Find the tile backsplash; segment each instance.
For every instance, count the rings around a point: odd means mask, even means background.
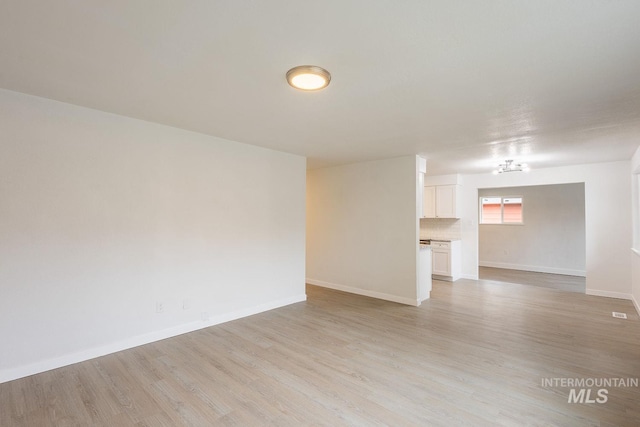
[[[439,239],[446,239],[457,240],[461,238],[460,221],[459,219],[429,218],[420,218],[420,238]]]

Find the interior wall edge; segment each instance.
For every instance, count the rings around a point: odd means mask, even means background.
[[[640,304],[633,295],[631,295],[631,299],[637,312],[639,316],[640,314]]]

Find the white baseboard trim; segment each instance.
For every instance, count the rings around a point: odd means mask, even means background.
[[[588,295],[597,296],[620,299],[631,300],[633,298],[631,294],[616,292],[607,291],[590,289],[586,289],[585,293]]]
[[[306,301],[306,294],[304,294],[234,311],[214,316],[205,321],[195,321],[170,328],[132,337],[121,341],[68,354],[60,357],[49,359],[10,369],[0,370],[0,383],[6,382],[66,366],[154,342],[212,326],[296,303]]]
[[[633,303],[635,308],[638,315],[640,315],[640,305],[636,299],[633,295],[631,295],[631,299]]]
[[[479,280],[479,276],[477,275],[461,274],[461,278],[463,279],[476,280],[476,281]]]
[[[586,277],[586,270],[579,270],[559,268],[540,266],[536,266],[505,263],[484,261],[479,262],[479,266],[497,268],[526,271],[546,273],[575,276]]]
[[[380,299],[394,302],[414,306],[419,306],[421,302],[416,299],[407,298],[394,295],[358,288],[337,284],[309,278],[307,278],[306,283],[314,285],[337,290],[360,295]]]

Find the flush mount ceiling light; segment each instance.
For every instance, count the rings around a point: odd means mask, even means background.
[[[508,172],[529,172],[529,167],[525,164],[516,163],[512,160],[505,160],[505,163],[499,165],[497,169],[493,171],[494,176],[495,175]]]
[[[331,76],[329,72],[321,67],[309,65],[304,65],[291,68],[286,74],[287,81],[294,88],[306,91],[316,91],[325,88],[329,83],[331,79]]]

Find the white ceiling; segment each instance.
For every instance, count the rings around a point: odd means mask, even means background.
[[[429,174],[488,172],[496,162],[511,158],[529,163],[532,168],[628,159],[640,142],[640,0],[531,0],[440,1],[327,0],[320,2],[273,0],[266,1],[84,0],[3,0],[0,4],[0,87],[251,144],[308,156],[310,168],[418,153],[428,158]],[[332,73],[331,86],[318,93],[297,92],[286,84],[285,73],[290,67],[303,64],[321,65]]]

